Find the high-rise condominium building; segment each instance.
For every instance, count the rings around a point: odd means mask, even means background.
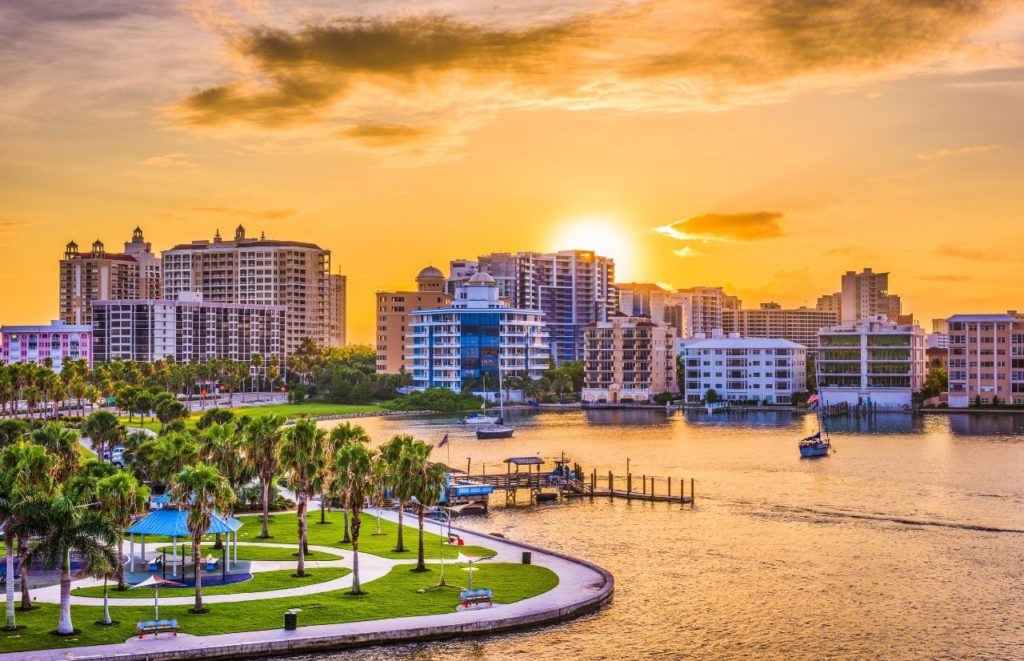
[[[880,316],[896,321],[902,312],[900,297],[888,293],[888,273],[874,273],[871,268],[866,268],[860,273],[849,271],[842,276],[841,307],[841,322],[845,324]]]
[[[314,244],[295,241],[247,238],[244,227],[238,226],[233,240],[222,240],[218,231],[213,240],[199,240],[163,251],[163,299],[177,300],[181,293],[200,293],[205,302],[285,307],[285,351],[291,355],[306,337],[318,344],[326,344],[330,342],[332,303],[330,270],[331,252]]]
[[[482,388],[485,380],[488,390],[495,392],[504,375],[539,379],[548,365],[549,348],[541,311],[534,309],[509,308],[507,301],[500,296],[496,282],[487,273],[481,272],[469,279],[463,287],[458,288],[450,307],[411,311],[411,330],[406,341],[406,353],[412,364],[411,370],[414,388],[444,387],[459,392],[463,387]]]
[[[618,283],[614,285],[618,298],[618,311],[628,316],[647,317],[656,322],[665,322],[664,315],[665,298],[668,292],[665,288],[658,284],[652,283]]]
[[[743,337],[757,338],[784,339],[806,347],[812,353],[818,349],[818,333],[821,328],[836,325],[839,321],[838,313],[803,307],[792,309],[783,309],[778,303],[762,303],[758,309],[727,309],[723,311],[723,331],[727,334],[736,333]]]
[[[474,260],[460,259],[450,260],[449,276],[445,282],[444,290],[450,296],[454,296],[457,288],[465,285],[466,281],[478,272],[478,262]]]
[[[837,315],[837,319],[841,319],[842,303],[842,292],[835,292],[835,293],[823,295],[818,298],[816,304],[816,309],[820,311],[831,312]]]
[[[97,239],[86,253],[79,252],[78,244],[72,241],[67,244],[64,256],[60,263],[59,288],[59,303],[61,320],[68,324],[91,324],[91,302],[97,300],[121,300],[136,299],[143,295],[158,296],[161,282],[161,263],[159,258],[152,253],[150,244],[144,241],[142,230],[136,226],[130,242],[125,242],[125,253],[108,253],[103,243]]]
[[[950,408],[964,408],[976,403],[985,404],[1003,403],[1024,404],[1024,315],[1012,311],[1004,314],[955,315],[949,318],[948,375],[949,379],[948,404]]]
[[[329,329],[328,346],[341,347],[346,346],[346,313],[347,297],[346,293],[347,279],[345,275],[337,274],[330,274],[330,298]]]
[[[679,337],[693,337],[699,335],[711,336],[715,331],[721,331],[724,327],[724,313],[728,310],[738,310],[741,306],[740,298],[725,293],[722,287],[697,286],[670,293],[665,296],[665,321],[676,327]]]
[[[177,362],[204,362],[213,358],[249,362],[254,354],[262,355],[264,368],[270,364],[283,365],[286,306],[275,306],[229,303],[203,302],[200,295],[186,293],[178,300],[97,301],[93,303],[93,327],[95,360],[100,363],[116,360],[151,361],[171,358]]]
[[[826,404],[846,403],[850,405],[870,405],[885,408],[909,407],[912,402],[912,394],[921,390],[926,372],[925,347],[925,333],[919,326],[912,324],[899,324],[880,315],[871,318],[825,328],[819,332],[819,352],[817,364],[817,380],[820,393]]]
[[[413,291],[380,291],[376,293],[376,372],[397,374],[404,369],[408,373],[412,367],[411,358],[405,355],[406,338],[410,331],[411,313],[417,310],[447,307],[452,297],[444,291],[445,281],[443,273],[433,266],[428,266],[420,271],[416,278],[417,288]]]
[[[62,369],[65,361],[83,359],[91,368],[93,364],[93,344],[92,327],[88,325],[70,325],[58,320],[46,326],[0,326],[0,356],[3,364],[28,363],[43,364],[48,357],[51,361],[53,370],[59,373]]]
[[[582,401],[617,403],[625,401],[645,402],[664,392],[676,393],[675,328],[666,324],[656,323],[646,316],[631,316],[616,312],[608,320],[591,323],[585,330],[585,378],[582,393]]]
[[[683,364],[684,376],[683,390],[687,402],[698,402],[707,398],[709,390],[713,390],[720,398],[728,401],[775,404],[790,404],[794,393],[806,391],[806,347],[784,339],[742,338],[735,334],[723,337],[719,332],[718,337],[681,339],[677,343],[678,353]]]
[[[512,306],[522,309],[541,310],[550,340],[552,355],[557,362],[583,359],[584,328],[592,322],[606,320],[616,307],[616,293],[614,289],[614,260],[584,250],[566,250],[553,253],[521,252],[515,253],[496,253],[479,257],[478,270],[491,275],[502,298],[507,298]]]

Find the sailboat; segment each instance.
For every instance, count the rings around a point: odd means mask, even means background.
[[[808,399],[808,406],[815,406],[815,411],[817,426],[817,432],[799,441],[799,450],[801,458],[814,458],[828,455],[831,449],[830,440],[827,429],[823,424],[819,397],[816,393]]]
[[[500,424],[502,419],[499,416],[487,415],[486,407],[487,405],[487,396],[486,375],[484,375],[483,380],[484,401],[481,405],[481,412],[475,412],[463,418],[463,424],[474,426]]]
[[[499,359],[499,366],[498,370],[499,382],[499,387],[498,391],[499,399],[499,416],[495,424],[487,426],[478,427],[476,431],[477,438],[482,440],[487,439],[511,438],[514,434],[515,428],[504,424],[503,391],[502,373]]]

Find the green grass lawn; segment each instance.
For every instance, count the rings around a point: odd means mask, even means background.
[[[203,587],[203,595],[247,593],[278,590],[330,581],[344,576],[350,573],[348,568],[327,567],[307,569],[307,575],[301,578],[293,577],[294,569],[254,573],[251,580],[224,586]],[[121,591],[114,589],[109,590],[109,598],[114,599],[152,598],[151,588],[140,588]],[[103,586],[90,587],[74,589],[71,593],[77,596],[103,598]],[[162,597],[193,596],[194,588],[163,588],[160,593]],[[211,574],[219,575],[219,570],[214,572],[203,572],[205,576]]]
[[[252,417],[274,414],[292,418],[303,414],[313,416],[350,414],[379,412],[384,410],[381,406],[370,404],[366,405],[336,404],[324,402],[308,402],[304,403],[290,403],[253,406],[238,406],[227,408],[237,416],[246,415]],[[135,415],[130,421],[126,416],[118,417],[119,421],[129,427],[142,427],[159,432],[162,426],[159,421],[147,417],[145,422],[140,422],[139,416]],[[204,411],[200,410],[191,413],[185,420],[186,427],[194,427],[196,423],[201,417]],[[207,409],[214,408],[211,404]]]
[[[255,560],[278,561],[295,560],[298,546],[296,541],[293,545],[287,545],[279,547],[267,547],[238,545],[238,560]],[[214,544],[210,542],[201,545],[201,554],[204,559],[210,554],[218,559],[222,559],[222,550],[213,548]],[[315,551],[306,557],[315,560],[336,560],[341,559],[341,555]],[[191,544],[178,544],[178,553],[191,558]],[[171,545],[164,546],[160,545],[156,550],[164,549],[170,554],[173,550]],[[267,543],[285,544],[285,541],[271,540],[266,540]]]
[[[360,540],[360,551],[387,558],[402,559],[415,559],[417,555],[418,534],[416,529],[406,527],[404,531],[404,545],[407,550],[400,553],[394,551],[397,540],[397,523],[382,519],[381,524],[382,535],[376,536],[377,518],[368,513],[363,513]],[[332,523],[325,525],[320,524],[320,510],[312,510],[308,516],[308,541],[310,545],[329,546],[347,550],[351,550],[351,545],[342,543],[344,515],[339,511],[327,512],[327,520]],[[271,515],[270,533],[273,538],[264,541],[278,543],[297,543],[297,515],[293,513]],[[427,520],[425,524],[424,553],[426,559],[440,559],[442,537],[435,533],[439,530],[437,523]],[[261,533],[261,515],[243,515],[238,517],[244,524],[239,533],[239,541],[263,541],[256,538]],[[495,551],[479,546],[466,546],[460,547],[444,545],[443,550],[445,559],[454,559],[461,552],[471,555],[489,557],[495,555]],[[406,521],[415,523],[415,516],[406,516]]]
[[[384,577],[363,585],[367,595],[356,597],[341,591],[296,597],[208,605],[209,612],[201,615],[188,614],[189,606],[165,606],[160,609],[161,618],[176,618],[182,632],[197,635],[282,628],[284,611],[300,607],[299,622],[302,626],[454,612],[459,600],[459,590],[441,590],[420,594],[415,590],[436,583],[438,576],[436,567],[425,573],[413,572],[399,565]],[[94,623],[102,618],[102,607],[72,606],[73,623],[82,632],[69,638],[50,635],[58,620],[58,605],[42,603],[37,610],[17,614],[18,624],[26,628],[13,632],[0,632],[0,653],[35,649],[80,646],[122,642],[134,634],[136,621],[153,619],[153,607],[112,606],[111,616],[121,623],[115,627],[98,626]],[[548,591],[557,585],[557,576],[548,569],[534,565],[506,564],[489,564],[484,562],[473,573],[474,588],[492,588],[496,603],[510,603]],[[456,566],[446,566],[446,577],[450,583],[465,585],[467,572]]]

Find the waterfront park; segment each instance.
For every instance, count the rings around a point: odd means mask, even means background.
[[[5,628],[0,632],[0,658],[17,658],[26,651],[118,644],[117,652],[131,655],[188,648],[191,639],[243,632],[266,632],[270,640],[288,636],[293,626],[337,625],[335,633],[345,633],[345,623],[379,621],[391,631],[402,629],[404,618],[450,615],[468,623],[557,588],[561,576],[505,540],[459,531],[443,501],[448,468],[432,459],[433,446],[405,434],[380,442],[349,421],[327,431],[305,415],[290,420],[273,412],[240,416],[221,410],[194,426],[170,425],[161,434],[129,432],[113,413],[98,409],[76,425],[8,420],[0,422],[0,516],[4,537]],[[113,447],[121,448],[117,466],[109,460]]]

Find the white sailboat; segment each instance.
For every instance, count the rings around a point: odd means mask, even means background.
[[[499,358],[499,366],[498,370],[499,380],[499,387],[498,391],[499,403],[499,416],[494,425],[482,426],[477,428],[476,434],[478,439],[488,439],[511,438],[516,428],[504,424],[503,391],[502,371]]]
[[[484,374],[483,381],[484,402],[481,405],[481,412],[475,412],[463,418],[462,422],[467,425],[476,426],[498,424],[501,419],[499,416],[488,415],[486,410],[487,404],[487,398],[486,377]]]

